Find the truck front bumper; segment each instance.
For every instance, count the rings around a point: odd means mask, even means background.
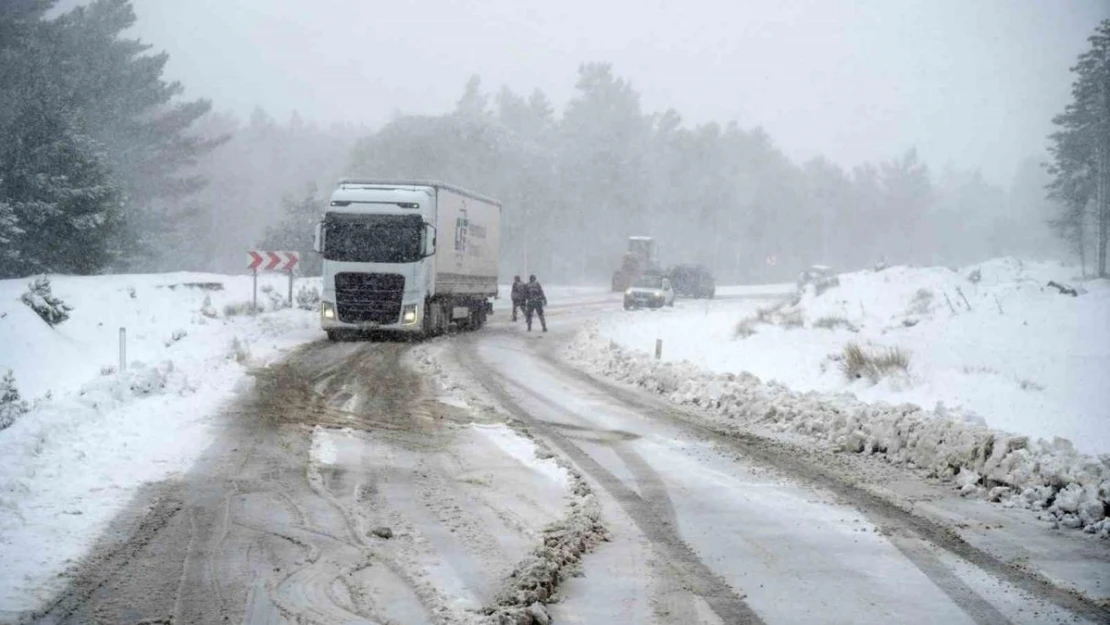
[[[353,323],[340,320],[338,309],[334,301],[322,299],[320,306],[320,315],[321,325],[324,330],[344,330],[360,332],[369,332],[374,331],[408,333],[421,333],[423,325],[422,321],[424,312],[421,305],[415,302],[402,304],[401,313],[395,320],[386,322],[363,322]]]

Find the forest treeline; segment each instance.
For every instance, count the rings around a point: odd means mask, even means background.
[[[167,57],[124,35],[135,19],[129,0],[101,0],[50,18],[51,0],[22,0],[0,7],[0,278],[34,274],[181,270],[242,271],[247,248],[298,249],[306,253],[305,272],[312,273],[311,233],[333,184],[341,176],[442,179],[503,200],[503,272],[542,274],[548,282],[606,282],[632,235],[655,235],[663,263],[704,262],[725,282],[789,279],[811,263],[853,270],[878,263],[963,264],[1005,254],[1044,257],[1071,250],[1085,261],[1099,258],[1100,207],[1107,203],[1105,122],[1098,98],[1107,67],[1104,40],[1110,26],[1102,24],[1076,71],[1076,103],[1061,116],[1047,156],[1031,155],[1005,186],[987,181],[977,172],[928,165],[913,148],[893,149],[888,160],[846,168],[824,158],[793,162],[758,125],[685,123],[677,110],[645,111],[635,87],[604,62],[579,66],[573,95],[560,110],[540,89],[523,95],[505,88],[486,90],[477,75],[464,85],[455,108],[440,115],[399,115],[381,127],[317,124],[296,116],[279,122],[259,108],[246,120],[213,111],[210,101],[183,98],[184,86],[163,79]]]

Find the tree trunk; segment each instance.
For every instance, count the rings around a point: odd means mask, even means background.
[[[1087,236],[1084,236],[1083,221],[1083,215],[1079,214],[1079,220],[1076,224],[1076,251],[1079,256],[1079,270],[1083,278],[1087,278]]]
[[[1108,226],[1110,222],[1110,190],[1108,188],[1108,162],[1106,146],[1102,145],[1096,149],[1097,167],[1097,180],[1096,205],[1098,225],[1097,272],[1098,277],[1107,278],[1107,260]]]
[[[1107,84],[1104,80],[1100,90],[1101,102],[1100,113],[1102,118],[1098,120],[1096,136],[1095,156],[1096,176],[1096,206],[1097,232],[1098,241],[1097,246],[1097,276],[1101,278],[1107,278],[1106,258],[1107,252],[1108,225],[1110,225],[1110,161],[1107,152],[1107,143],[1110,127],[1110,99],[1107,92]]]

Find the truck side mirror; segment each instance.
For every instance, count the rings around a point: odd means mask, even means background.
[[[324,247],[324,230],[323,225],[325,224],[321,221],[315,225],[314,239],[313,250],[318,253],[323,251]]]
[[[437,244],[436,227],[430,223],[425,222],[425,243],[424,258],[430,257],[435,254]]]

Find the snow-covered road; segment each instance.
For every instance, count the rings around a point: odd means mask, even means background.
[[[951,486],[884,462],[726,427],[657,395],[592,376],[562,357],[585,325],[620,308],[619,296],[587,290],[562,294],[548,312],[551,333],[529,333],[499,312],[484,330],[417,344],[312,341],[253,371],[254,387],[241,390],[212,421],[215,441],[186,475],[144,487],[46,609],[20,615],[18,620],[49,623],[540,623],[718,624],[751,623],[1110,623],[1110,543],[1076,531],[1051,531],[1028,512],[960,498]],[[736,297],[775,299],[780,293],[743,292]]]

